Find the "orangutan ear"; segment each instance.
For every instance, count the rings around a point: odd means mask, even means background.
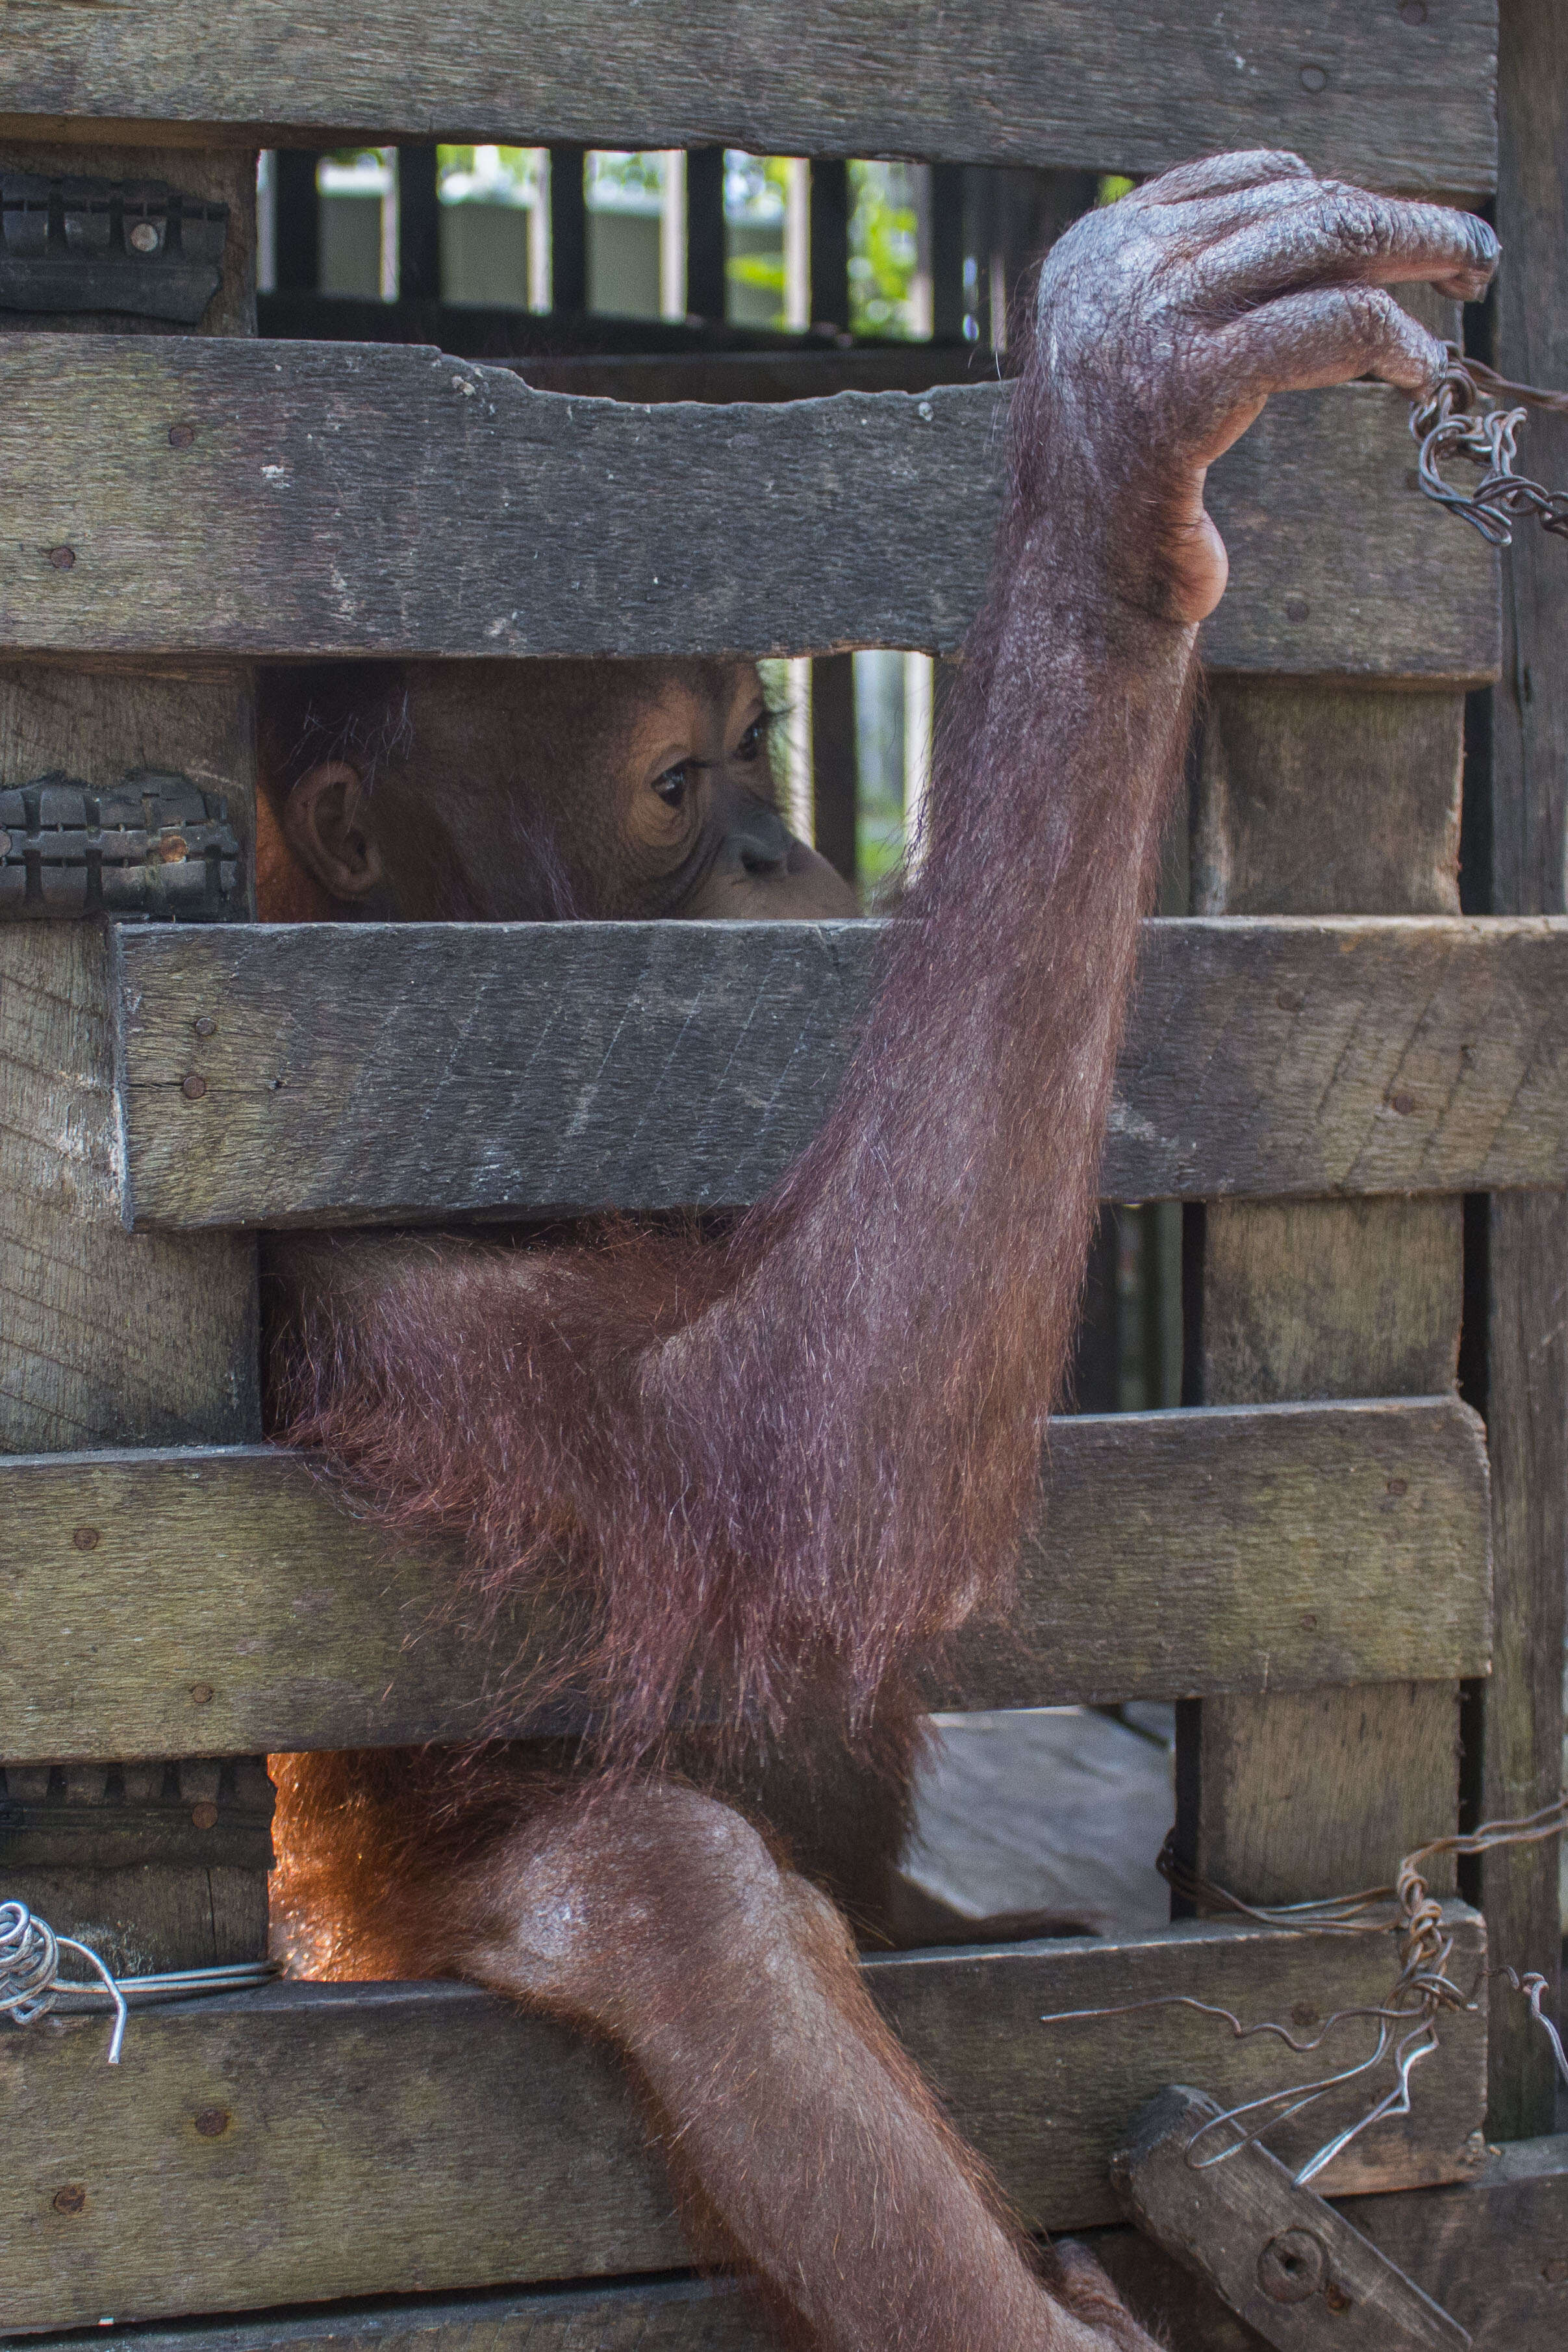
[[[351,901],[366,896],[383,878],[383,862],[377,845],[363,820],[364,792],[359,771],[346,761],[330,761],[314,765],[293,787],[283,804],[282,829],[293,856],[335,898]]]

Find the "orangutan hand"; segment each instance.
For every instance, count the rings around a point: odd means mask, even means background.
[[[1090,549],[1122,600],[1163,617],[1195,625],[1217,605],[1228,574],[1225,546],[1202,505],[1205,467],[1238,439],[1274,392],[1327,386],[1370,375],[1415,394],[1436,382],[1445,351],[1384,289],[1423,279],[1454,299],[1479,299],[1497,266],[1498,240],[1479,217],[1425,204],[1401,202],[1316,176],[1293,154],[1257,150],[1181,166],[1079,221],[1047,255],[1038,289],[1038,331],[1050,394],[1040,428],[1041,495],[1079,549]]]

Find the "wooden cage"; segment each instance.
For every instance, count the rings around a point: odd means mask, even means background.
[[[1510,376],[1568,383],[1568,27],[1551,1],[1476,0],[1088,5],[1088,0],[689,0],[604,12],[552,0],[59,6],[0,0],[0,173],[167,184],[226,235],[200,326],[6,293],[0,315],[0,788],[167,771],[224,795],[244,865],[252,833],[255,665],[270,656],[955,648],[982,588],[995,508],[998,386],[933,352],[867,356],[810,336],[713,366],[722,337],[649,336],[637,366],[585,356],[565,397],[495,362],[538,328],[410,299],[368,313],[280,282],[256,335],[255,153],[451,138],[799,154],[820,167],[825,253],[841,158],[1138,174],[1218,148],[1279,144],[1374,186],[1494,205],[1506,258],[1486,331]],[[950,1704],[1180,1701],[1178,1837],[1194,1865],[1252,1901],[1283,1903],[1385,1880],[1405,1851],[1472,1820],[1528,1812],[1560,1789],[1568,1409],[1568,921],[1567,554],[1527,536],[1502,561],[1413,495],[1405,403],[1362,386],[1278,401],[1212,480],[1234,585],[1210,627],[1190,914],[1153,924],[1104,1167],[1107,1199],[1188,1202],[1188,1405],[1062,1422],[1016,1639],[974,1638]],[[491,1655],[422,1622],[437,1564],[384,1551],[259,1434],[255,1228],[747,1201],[779,1173],[825,1109],[863,992],[866,934],[616,927],[247,927],[242,881],[226,923],[0,921],[0,1879],[65,1930],[130,1902],[160,1965],[255,1957],[266,1941],[267,1752],[459,1736],[479,1721]],[[0,2032],[0,2334],[120,2326],[190,2347],[364,2342],[751,2347],[736,2298],[688,2274],[665,2181],[606,2056],[463,1987],[287,1985],[139,2014],[120,2070],[79,2017]],[[1218,1917],[1126,1944],[1082,1940],[868,1959],[871,1988],[1032,2226],[1082,2231],[1183,2347],[1258,2340],[1121,2224],[1106,2159],[1145,2098],[1173,2079],[1237,2095],[1279,2075],[1189,2011],[1043,2029],[1041,2014],[1180,1991],[1300,2021],[1380,1992],[1384,1951]],[[1490,2008],[1447,2020],[1407,2116],[1359,2140],[1322,2185],[1486,2346],[1548,2349],[1568,2325],[1568,2164],[1545,2040],[1495,1977]],[[1460,1960],[1557,1972],[1556,1847],[1501,1851],[1445,1889]],[[561,207],[556,299],[572,307],[574,218]]]

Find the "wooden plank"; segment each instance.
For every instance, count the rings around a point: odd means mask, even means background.
[[[199,2323],[118,2326],[115,2335],[139,2352],[470,2352],[479,2343],[489,2352],[778,2352],[778,2337],[754,2303],[729,2280],[676,2276],[628,2284],[614,2284],[454,2297],[424,2295],[410,2301]],[[96,2331],[59,2337],[57,2352],[88,2352],[102,2340]]]
[[[9,2329],[59,2327],[177,2313],[668,2269],[684,2260],[667,2189],[613,2054],[502,2002],[458,1986],[288,1986],[217,2003],[181,2005],[134,2018],[121,2071],[104,2066],[102,2021],[71,2019],[0,2036],[0,2125],[14,2156],[0,2180],[0,2308]],[[1330,1938],[1245,1926],[1201,1925],[1115,1946],[1079,1938],[985,1951],[888,1956],[865,1963],[868,1987],[1029,2227],[1066,2227],[1115,2218],[1107,2160],[1132,2114],[1172,2075],[1195,2074],[1226,2101],[1299,2078],[1300,2062],[1184,2008],[1157,2008],[1124,2021],[1041,2023],[1042,2015],[1182,1991],[1256,2016],[1317,2016],[1384,1994],[1396,1960],[1387,1938]],[[1454,2016],[1409,2116],[1364,2136],[1323,2180],[1339,2195],[1467,2178],[1482,2160],[1483,2031],[1479,2016]],[[1354,2086],[1283,2128],[1278,2147],[1299,2161],[1365,2104]],[[1484,1958],[1479,1917],[1451,1906],[1457,1969],[1468,1979]]]
[[[1498,1467],[1493,1528],[1500,1570],[1499,1680],[1483,1698],[1481,1812],[1489,1818],[1524,1813],[1552,1799],[1563,1782],[1564,1553],[1568,1553],[1568,1215],[1561,1200],[1492,1201],[1487,1235],[1487,1413]],[[1559,913],[1565,905],[1563,856],[1568,824],[1568,691],[1558,653],[1568,625],[1568,584],[1540,536],[1521,532],[1509,558],[1508,672],[1492,698],[1490,808],[1492,905],[1507,911]],[[1504,27],[1503,124],[1506,161],[1498,213],[1510,257],[1497,308],[1497,363],[1510,373],[1568,367],[1568,269],[1553,224],[1568,203],[1568,24],[1551,0],[1510,0]],[[1547,1978],[1551,2011],[1560,2004],[1562,1919],[1557,1841],[1531,1849],[1502,1850],[1480,1863],[1480,1886],[1501,1958]],[[1555,2116],[1556,2079],[1543,2040],[1500,1979],[1491,1995],[1492,2072],[1489,2129],[1499,2137],[1550,2130]],[[1568,435],[1555,423],[1535,440],[1531,462],[1549,470],[1568,462]]]
[[[116,934],[128,1214],[141,1226],[348,1224],[498,1212],[734,1204],[759,1197],[805,1145],[833,1099],[874,980],[879,926],[847,924],[126,927]],[[1110,1123],[1100,1190],[1110,1199],[1366,1195],[1563,1185],[1568,1179],[1568,921],[1237,919],[1152,921]]]
[[[1471,2334],[1476,2352],[1561,2352],[1568,2294],[1568,2137],[1558,2136],[1493,2147],[1478,2177],[1463,2185],[1357,2199],[1343,2209],[1356,2226]],[[1137,2315],[1177,2352],[1254,2352],[1259,2339],[1208,2288],[1137,2230],[1092,2231],[1086,2241]]]
[[[457,1573],[451,1552],[395,1549],[347,1515],[302,1456],[255,1448],[46,1457],[0,1466],[0,1710],[8,1756],[118,1758],[408,1743],[581,1720],[568,1709],[530,1710],[525,1658],[559,1659],[562,1632],[545,1613],[506,1621],[490,1638],[436,1614]],[[1484,1673],[1489,1643],[1486,1463],[1475,1420],[1452,1398],[1392,1405],[1069,1417],[1052,1425],[1041,1524],[1022,1555],[1020,1603],[1010,1626],[970,1629],[935,1702],[1008,1706]]]
[[[496,2352],[768,2352],[777,2340],[732,2281],[672,2276],[629,2284],[607,2284],[450,2298],[437,2295],[167,2326],[157,2322],[119,2327],[118,2336],[137,2352],[469,2352],[479,2330]],[[1559,2352],[1568,2286],[1562,2248],[1568,2238],[1568,2137],[1494,2148],[1479,2176],[1467,2183],[1346,2200],[1355,2226],[1378,2242],[1470,2330],[1477,2352]],[[1083,2241],[1111,2275],[1131,2308],[1177,2352],[1251,2352],[1258,2339],[1210,2290],[1136,2229],[1108,2227],[1083,2232]],[[97,2330],[56,2337],[50,2352],[89,2352],[102,2340]]]
[[[719,146],[820,156],[890,154],[1147,173],[1196,152],[1252,144],[1296,147],[1317,164],[1390,186],[1488,189],[1495,173],[1495,13],[1489,0],[1449,0],[1415,23],[1389,9],[1370,16],[1357,0],[1321,0],[1306,27],[1288,0],[1240,0],[1222,12],[1137,0],[1108,11],[1087,0],[1023,0],[1001,12],[983,0],[910,0],[890,13],[883,0],[807,0],[789,14],[789,72],[779,72],[779,12],[764,0],[649,0],[630,17],[549,0],[460,0],[436,23],[416,0],[384,0],[372,24],[347,23],[322,0],[253,0],[216,51],[201,0],[128,0],[110,22],[10,2],[0,16],[0,120],[45,116],[143,126],[225,125],[317,146],[395,136],[647,148]]]
[[[1296,2185],[1286,2167],[1260,2143],[1227,2148],[1225,2127],[1205,2142],[1201,2154],[1223,2162],[1187,2160],[1194,2137],[1222,2116],[1218,2102],[1189,2088],[1173,2084],[1157,2095],[1138,2117],[1131,2137],[1111,2158],[1111,2178],[1131,2216],[1185,2266],[1218,2290],[1227,2304],[1279,2352],[1319,2352],[1326,2320],[1346,2352],[1468,2352],[1470,2336],[1315,2190]]]
[[[1300,918],[1330,908],[1369,917],[1456,912],[1463,714],[1458,698],[1426,694],[1387,698],[1349,688],[1233,680],[1217,692],[1198,776],[1196,905],[1228,920],[1267,912]],[[1391,1876],[1402,1853],[1458,1826],[1458,1689],[1436,1682],[1270,1696],[1229,1694],[1205,1703],[1184,1729],[1177,1780],[1184,1795],[1179,1843],[1204,1876],[1253,1901],[1283,1902],[1341,1891]],[[1203,1398],[1213,1403],[1443,1389],[1454,1381],[1463,1294],[1461,1210],[1451,1197],[1276,1203],[1222,1200],[1205,1209],[1197,1349]],[[1402,1061],[1383,1098],[1396,1118],[1419,1089],[1416,1061]],[[1462,1045],[1453,1074],[1463,1087]]]
[[[49,651],[491,655],[831,652],[856,644],[954,650],[983,595],[998,508],[1005,386],[958,386],[765,405],[647,407],[535,392],[512,373],[421,349],[322,343],[8,338],[0,446],[13,521],[0,551],[0,645]],[[1210,504],[1230,548],[1232,586],[1205,636],[1206,658],[1219,668],[1476,680],[1495,673],[1499,630],[1495,560],[1478,540],[1412,492],[1405,403],[1375,385],[1281,397],[1211,474]],[[176,421],[193,436],[171,448]]]

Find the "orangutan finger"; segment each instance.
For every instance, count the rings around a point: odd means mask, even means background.
[[[1434,384],[1447,362],[1447,350],[1387,293],[1376,288],[1357,285],[1325,289],[1287,297],[1244,315],[1206,340],[1205,359],[1224,395],[1224,422],[1210,443],[1195,453],[1201,463],[1210,463],[1239,436],[1267,398],[1279,392],[1321,388],[1371,376],[1414,394]]]
[[[1496,236],[1479,216],[1425,204],[1385,199],[1334,182],[1321,184],[1314,200],[1212,244],[1194,264],[1194,276],[1202,299],[1224,309],[1255,303],[1317,283],[1336,282],[1379,286],[1423,280],[1464,299],[1479,299],[1489,282],[1500,254]]]
[[[1142,186],[1138,193],[1141,203],[1158,205],[1175,204],[1277,181],[1312,179],[1310,166],[1291,152],[1259,149],[1227,152],[1175,166]]]

